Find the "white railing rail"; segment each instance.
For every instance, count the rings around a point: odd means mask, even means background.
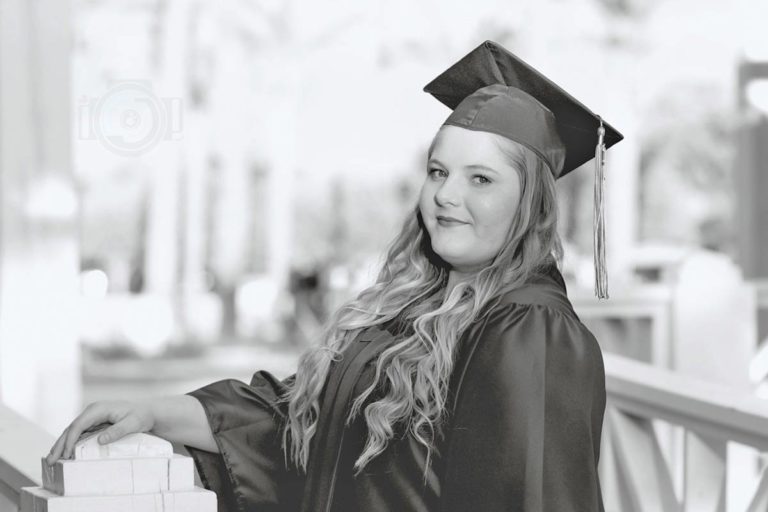
[[[672,364],[673,340],[673,289],[667,284],[643,284],[613,296],[607,301],[599,300],[592,294],[578,291],[570,295],[573,306],[580,318],[586,323],[616,320],[646,320],[650,322],[650,339],[643,338],[641,341],[643,345],[650,343],[648,350],[651,362],[658,366],[669,368]],[[625,339],[621,341],[625,344],[630,341]],[[609,341],[598,337],[601,341]]]
[[[692,378],[616,355],[604,354],[608,400],[605,425],[605,450],[601,458],[601,473],[605,481],[606,510],[670,512],[705,510],[715,512],[727,511],[728,442],[732,441],[768,452],[768,403],[747,392]],[[684,485],[680,495],[675,493],[670,471],[653,425],[653,420],[662,420],[685,429],[683,448]],[[752,512],[768,510],[768,472],[763,470],[749,496],[741,501],[748,503],[746,510]]]
[[[0,510],[16,510],[19,506],[21,487],[41,485],[41,457],[48,452],[55,441],[54,437],[35,424],[27,420],[6,406],[0,404]]]

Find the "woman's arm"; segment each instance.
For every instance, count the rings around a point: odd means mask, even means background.
[[[206,415],[200,402],[191,396],[181,395],[159,398],[144,402],[114,401],[101,401],[90,404],[76,417],[55,442],[47,458],[47,462],[50,466],[60,458],[72,458],[75,446],[82,433],[106,423],[111,425],[98,435],[98,443],[105,444],[112,442],[132,433],[150,432],[173,442],[181,443],[211,452],[218,452]]]
[[[206,415],[202,405],[196,398],[187,395],[165,397],[153,400],[148,404],[155,420],[151,432],[156,435],[172,442],[215,453],[219,453],[219,449],[215,441]]]
[[[170,404],[181,409],[175,414],[171,411],[164,412],[174,426],[173,436],[177,439],[187,438],[184,442],[213,442],[216,446],[200,449],[192,444],[185,444],[194,460],[203,485],[217,493],[220,508],[227,510],[298,510],[297,500],[301,499],[304,479],[286,458],[282,448],[282,423],[287,413],[287,404],[278,400],[287,389],[285,384],[267,372],[260,371],[254,374],[250,384],[231,379],[216,382],[188,393],[188,397],[196,402]],[[203,416],[196,416],[195,422],[207,421],[213,441],[200,439],[198,429],[193,427],[189,430],[177,429],[179,424],[174,418],[187,417],[186,407],[199,413],[198,404],[203,409]]]

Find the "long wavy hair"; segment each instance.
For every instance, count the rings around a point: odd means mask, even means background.
[[[505,242],[493,261],[470,279],[459,283],[445,296],[450,266],[432,251],[430,239],[417,205],[387,250],[386,257],[375,283],[336,311],[326,324],[319,345],[307,350],[300,359],[296,377],[283,399],[288,402],[288,416],[283,437],[285,456],[306,473],[310,452],[310,445],[318,425],[319,399],[332,365],[362,330],[396,320],[409,327],[393,345],[382,352],[376,361],[374,380],[353,402],[347,421],[362,413],[367,424],[367,440],[353,467],[357,473],[384,450],[397,431],[410,434],[426,448],[426,465],[428,469],[446,410],[447,391],[461,334],[479,317],[483,307],[496,297],[523,284],[555,259],[556,265],[561,266],[563,249],[557,231],[557,206],[553,174],[542,160],[530,150],[501,136],[493,135],[499,148],[518,173],[521,184],[521,198]]]

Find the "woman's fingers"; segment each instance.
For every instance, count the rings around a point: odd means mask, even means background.
[[[55,442],[46,458],[46,462],[49,466],[54,464],[62,455],[67,434],[68,428],[64,430],[64,431]]]
[[[128,434],[136,432],[137,430],[131,427],[129,420],[123,420],[114,425],[111,426],[98,435],[98,442],[101,444],[107,444],[118,440]]]
[[[107,413],[99,407],[95,405],[89,405],[71,424],[66,433],[63,454],[63,458],[72,458],[74,451],[74,447],[81,435],[86,429],[103,422],[107,421]]]
[[[129,403],[115,402],[97,402],[86,407],[83,411],[64,431],[54,444],[46,459],[47,465],[52,465],[60,458],[73,458],[75,446],[84,434],[97,435],[99,444],[106,444],[120,439],[128,434],[149,430],[150,426],[145,425],[146,419],[136,407],[131,407]]]

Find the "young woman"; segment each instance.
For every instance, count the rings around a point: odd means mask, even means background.
[[[87,428],[103,422],[112,423],[99,440],[107,443],[130,432],[149,431],[190,448],[205,486],[217,491],[221,509],[245,511],[548,511],[603,511],[597,468],[606,392],[599,344],[574,312],[558,268],[563,254],[557,230],[555,180],[590,159],[595,148],[619,142],[621,136],[566,93],[498,45],[487,41],[438,77],[425,89],[454,109],[430,145],[419,202],[390,247],[376,283],[337,311],[324,330],[320,343],[302,356],[296,375],[281,383],[265,372],[257,372],[249,386],[235,380],[220,381],[185,395],[138,404],[103,402],[89,406],[57,440],[48,462],[71,455],[76,438]]]

